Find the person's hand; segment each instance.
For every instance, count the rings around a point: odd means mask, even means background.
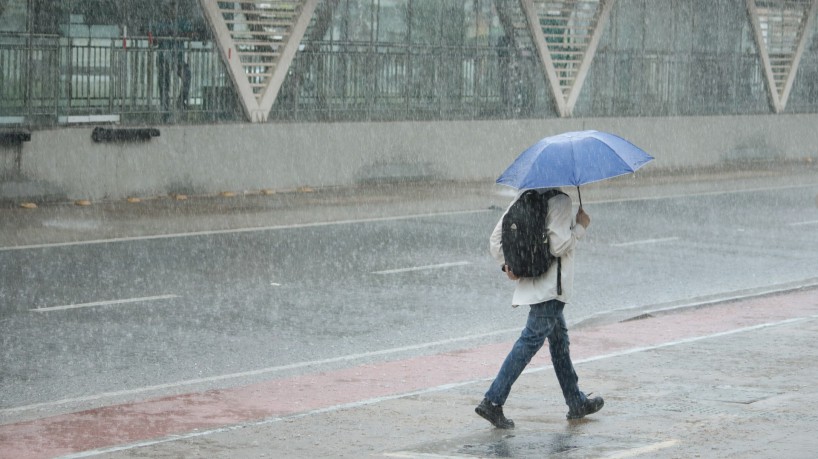
[[[582,226],[587,229],[590,224],[591,219],[589,215],[584,211],[582,207],[580,207],[576,215],[576,223]]]
[[[508,278],[511,280],[515,281],[519,279],[519,276],[515,275],[511,269],[508,265],[505,265],[505,269],[504,270],[506,273]]]

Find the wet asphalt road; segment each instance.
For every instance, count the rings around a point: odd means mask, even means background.
[[[487,238],[502,211],[497,207],[429,216],[228,233],[0,251],[0,419],[13,419],[39,409],[48,412],[120,400],[228,386],[285,374],[302,373],[511,339],[525,322],[525,310],[510,308],[511,285],[487,253]],[[608,311],[692,302],[699,298],[730,296],[740,291],[818,283],[818,184],[803,186],[585,204],[593,224],[578,250],[575,299],[566,316],[574,324]]]

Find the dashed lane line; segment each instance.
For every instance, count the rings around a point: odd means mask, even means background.
[[[115,305],[133,303],[155,301],[169,299],[178,298],[178,295],[172,294],[163,295],[144,297],[93,302],[58,306],[35,308],[29,310],[32,312],[45,312],[83,308],[90,307]]]
[[[811,221],[806,221],[789,223],[788,225],[791,226],[796,226],[813,225],[818,224],[818,220],[813,220]]]
[[[629,246],[642,245],[655,244],[674,241],[679,240],[679,237],[667,237],[665,238],[659,238],[640,240],[620,243],[610,244],[614,247],[625,247]]]
[[[305,228],[336,226],[353,224],[398,221],[422,218],[429,218],[492,212],[491,208],[474,210],[402,215],[398,216],[343,220],[294,224],[214,230],[198,231],[114,238],[79,241],[37,244],[0,247],[0,252],[7,251],[88,245],[160,239],[168,239],[188,237],[257,232]]]
[[[377,274],[381,275],[390,274],[395,274],[409,272],[419,271],[440,269],[461,266],[465,266],[471,263],[464,261],[459,262],[441,263],[442,264],[429,265],[405,268],[387,270],[379,271],[372,272],[372,274]]]

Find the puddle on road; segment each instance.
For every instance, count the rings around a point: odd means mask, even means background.
[[[414,449],[387,454],[387,457],[432,457],[529,458],[558,457],[583,458],[594,458],[636,451],[647,452],[670,447],[676,444],[675,440],[658,443],[641,439],[630,439],[601,436],[579,435],[568,433],[529,431],[500,432],[495,430],[488,433],[422,445]]]

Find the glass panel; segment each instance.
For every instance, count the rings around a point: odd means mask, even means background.
[[[408,22],[408,6],[406,1],[398,0],[380,0],[378,11],[378,34],[377,41],[380,43],[406,43],[408,36],[409,27]]]
[[[24,32],[28,30],[27,0],[0,0],[0,32]]]

